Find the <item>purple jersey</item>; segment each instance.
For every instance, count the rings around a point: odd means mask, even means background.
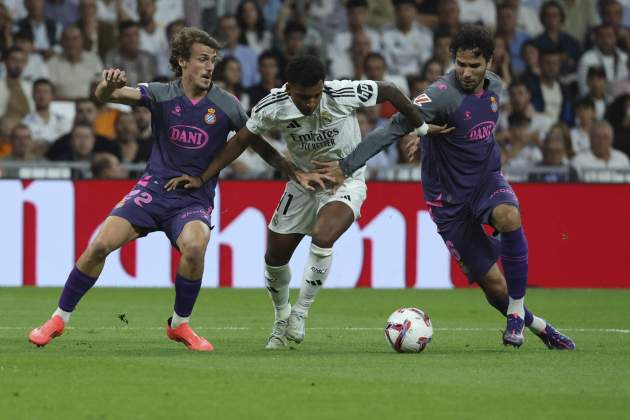
[[[142,179],[150,179],[151,187],[160,188],[171,178],[185,174],[193,176],[200,176],[225,143],[229,132],[236,131],[245,126],[247,119],[246,113],[236,98],[214,84],[205,97],[193,103],[182,91],[180,79],[169,83],[156,83],[140,84],[141,97],[140,104],[149,108],[152,115],[151,124],[155,139],[150,159]],[[218,177],[214,177],[206,183],[204,187],[196,190],[177,189],[178,193],[190,195],[212,207],[216,184]]]

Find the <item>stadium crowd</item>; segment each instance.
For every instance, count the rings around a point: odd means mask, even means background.
[[[477,22],[496,31],[496,48],[492,68],[504,81],[499,122],[496,131],[505,170],[512,180],[544,182],[583,181],[629,181],[614,174],[630,172],[630,0],[298,0],[2,0],[0,4],[0,177],[30,177],[38,173],[22,169],[50,165],[52,161],[77,163],[67,175],[76,178],[123,178],[137,176],[151,152],[152,138],[149,110],[101,103],[92,94],[104,68],[116,67],[125,71],[132,86],[140,82],[167,81],[174,77],[169,65],[169,44],[175,34],[185,26],[197,26],[207,31],[223,44],[213,76],[214,82],[235,95],[248,110],[273,89],[282,85],[285,66],[291,58],[305,53],[318,55],[327,66],[329,79],[366,79],[391,81],[412,98],[453,67],[449,50],[450,41],[462,23]],[[414,138],[407,136],[396,146],[380,153],[368,163],[371,179],[418,179],[418,167],[409,165],[401,148]],[[247,151],[223,173],[223,177],[246,179],[279,177],[254,151]],[[387,102],[359,112],[359,123],[363,136],[386,121],[395,111]],[[280,150],[287,149],[279,133],[270,132],[267,139]],[[594,176],[589,170],[609,171],[605,177]]]

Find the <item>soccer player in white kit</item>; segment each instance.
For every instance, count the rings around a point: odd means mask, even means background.
[[[392,83],[367,80],[355,81],[326,81],[324,68],[318,57],[304,56],[292,60],[287,67],[287,83],[283,87],[273,90],[254,107],[245,128],[241,129],[215,158],[201,177],[196,178],[185,175],[171,180],[173,187],[181,183],[190,188],[198,188],[241,154],[248,146],[252,146],[266,160],[289,175],[290,179],[269,225],[265,267],[266,284],[275,308],[275,323],[265,348],[272,349],[287,347],[287,339],[299,343],[304,339],[306,318],[317,293],[325,282],[331,266],[334,242],[360,217],[361,206],[366,197],[365,168],[358,169],[334,191],[313,188],[322,185],[327,176],[317,178],[316,174],[307,172],[314,170],[313,160],[330,161],[342,159],[358,145],[361,139],[356,113],[357,108],[373,106],[380,102],[389,101],[418,128],[420,134],[425,135],[429,127],[423,120],[418,108]],[[289,304],[289,286],[291,275],[288,263],[294,251],[305,235],[310,235],[312,239],[298,299],[295,305]],[[272,128],[280,130],[285,138],[292,161],[281,160],[277,152],[270,153],[268,144],[261,136]],[[435,126],[430,131],[444,128]]]

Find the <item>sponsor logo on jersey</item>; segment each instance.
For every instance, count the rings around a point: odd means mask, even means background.
[[[476,141],[481,141],[485,140],[490,137],[495,127],[495,121],[485,121],[476,125],[467,132],[466,137],[467,140]]]
[[[296,120],[292,120],[286,127],[292,129],[301,128],[301,126]]]
[[[315,133],[295,134],[291,133],[290,136],[293,141],[299,143],[301,148],[306,151],[313,150],[317,150],[326,147],[331,147],[335,145],[335,138],[339,133],[339,129],[335,128],[336,129],[324,130]]]
[[[423,93],[415,98],[414,103],[415,104],[421,107],[423,103],[424,104],[428,103],[432,102],[432,101],[429,96],[425,93]]]
[[[491,96],[490,99],[490,105],[492,112],[498,112],[498,104],[497,99],[493,96]]]
[[[357,85],[357,97],[363,102],[367,102],[373,96],[374,92],[373,86],[367,83],[361,83]]]
[[[177,125],[169,128],[169,140],[177,146],[189,149],[199,149],[206,145],[208,141],[208,134],[203,130],[197,127],[184,125]]]
[[[209,125],[213,125],[215,124],[217,119],[216,116],[216,110],[213,108],[208,108],[207,112],[204,117],[204,122]]]

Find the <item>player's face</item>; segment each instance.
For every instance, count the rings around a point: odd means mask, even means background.
[[[304,86],[297,84],[293,84],[287,83],[287,91],[293,102],[300,112],[304,115],[311,115],[319,105],[323,90],[324,83],[323,80],[312,86]]]
[[[212,76],[215,66],[217,55],[217,51],[204,44],[194,43],[191,48],[191,52],[190,59],[186,60],[180,60],[180,65],[182,69],[182,74],[183,78],[190,80],[195,87],[200,90],[205,90],[209,89],[212,80]]]
[[[472,92],[482,88],[485,75],[488,63],[482,55],[476,56],[472,50],[458,50],[456,54],[455,66],[456,74],[458,81],[464,90]]]

